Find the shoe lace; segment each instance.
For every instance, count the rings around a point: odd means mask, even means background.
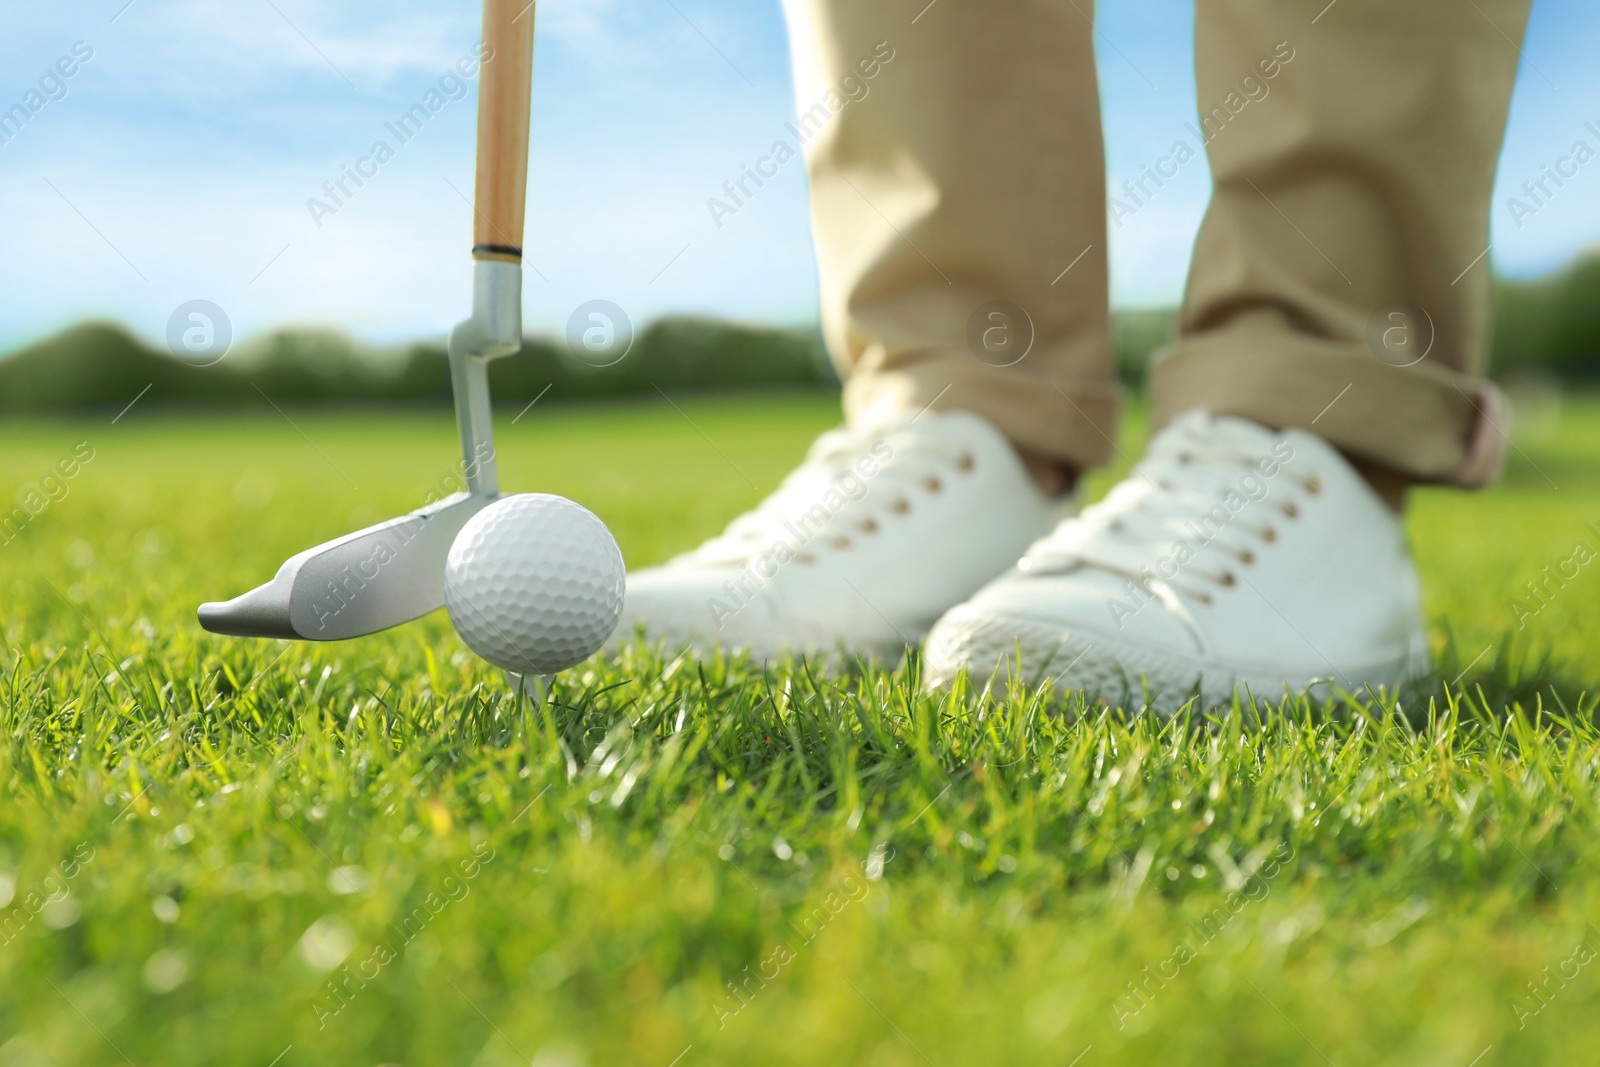
[[[1031,547],[1018,566],[1026,573],[1051,574],[1078,566],[1093,566],[1124,576],[1158,593],[1163,586],[1209,604],[1215,587],[1236,585],[1242,568],[1249,567],[1278,540],[1280,526],[1300,516],[1299,493],[1320,494],[1323,482],[1301,456],[1274,453],[1275,436],[1252,425],[1196,414],[1180,419],[1153,440],[1145,458],[1101,501],[1089,507]]]
[[[942,491],[947,469],[971,470],[976,459],[966,443],[906,423],[864,431],[842,427],[825,432],[811,446],[803,462],[782,481],[777,489],[751,510],[734,519],[722,533],[676,561],[734,565],[751,563],[782,540],[802,562],[814,562],[816,549],[848,550],[855,538],[877,535],[888,517],[910,514],[919,495]]]

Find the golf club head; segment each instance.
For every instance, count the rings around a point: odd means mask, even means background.
[[[449,360],[467,490],[413,512],[303,551],[288,559],[271,581],[227,602],[201,604],[197,614],[202,628],[223,635],[310,640],[339,640],[367,635],[414,619],[444,606],[444,566],[453,541],[466,522],[499,496],[487,368],[490,361],[521,349],[520,303],[521,269],[512,263],[490,261],[474,263],[474,314],[455,328],[450,337]]]
[[[488,494],[458,493],[423,508],[298,553],[286,561],[271,581],[227,602],[201,604],[198,610],[199,623],[208,631],[224,635],[310,640],[339,640],[366,635],[415,619],[443,606],[446,559],[456,535],[471,518],[496,498]]]

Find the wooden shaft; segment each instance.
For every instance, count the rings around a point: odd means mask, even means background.
[[[474,257],[520,261],[523,242],[530,119],[534,25],[534,4],[528,0],[484,0],[484,60],[481,66],[474,241]]]

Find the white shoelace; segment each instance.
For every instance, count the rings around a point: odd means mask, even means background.
[[[915,509],[917,496],[940,491],[951,470],[970,470],[975,458],[967,444],[907,423],[868,431],[841,427],[824,433],[813,443],[801,465],[787,476],[776,491],[751,510],[733,520],[722,534],[672,562],[733,565],[750,563],[783,541],[801,558],[825,548],[847,550],[855,539],[872,537],[880,533],[886,516],[899,517]]]
[[[1216,419],[1199,412],[1182,416],[1152,441],[1145,459],[1103,499],[1032,546],[1018,566],[1026,573],[1052,574],[1078,566],[1093,566],[1128,578],[1157,592],[1162,585],[1208,603],[1217,586],[1231,586],[1281,535],[1281,528],[1299,517],[1302,495],[1322,492],[1322,481],[1307,461],[1266,430],[1235,420]]]

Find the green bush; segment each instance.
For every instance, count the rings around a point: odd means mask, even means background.
[[[1495,378],[1533,375],[1575,382],[1592,382],[1600,378],[1600,253],[1593,253],[1541,278],[1520,281],[1500,280],[1494,287],[1489,368]],[[1112,324],[1113,359],[1117,374],[1125,385],[1136,388],[1143,383],[1150,364],[1175,335],[1176,311],[1169,309],[1131,309],[1114,314]]]
[[[1535,280],[1499,283],[1495,291],[1492,369],[1498,375],[1525,373],[1549,375],[1570,380],[1593,380],[1600,377],[1600,253],[1576,261],[1558,271]]]
[[[445,351],[439,344],[420,343],[392,351],[371,351],[338,334],[285,330],[246,343],[216,366],[197,368],[147,347],[117,325],[89,322],[0,359],[0,410],[52,410],[125,405],[149,385],[145,403],[185,406],[259,404],[263,393],[274,402],[301,405],[356,402],[449,403],[450,383]],[[520,357],[496,361],[491,372],[495,395],[504,402],[528,401],[548,390],[552,399],[587,399],[674,390],[837,387],[837,379],[816,331],[756,327],[701,318],[675,317],[658,320],[640,333],[627,356],[611,367],[595,368],[570,355],[563,340],[529,337]],[[1497,376],[1538,375],[1572,381],[1600,380],[1600,256],[1597,252],[1535,281],[1502,281],[1495,286],[1491,370]],[[1130,388],[1141,387],[1151,361],[1173,337],[1176,314],[1172,309],[1127,309],[1112,316],[1113,363],[1119,379]]]
[[[297,405],[359,401],[449,403],[451,388],[446,353],[441,345],[419,343],[397,351],[380,352],[364,349],[345,337],[327,332],[281,331],[245,344],[214,366],[195,367],[146,346],[118,325],[88,322],[0,360],[0,409],[37,411],[126,404],[149,386],[145,403],[184,406],[259,404],[263,393],[274,402]],[[829,387],[838,384],[817,334],[804,331],[753,327],[694,318],[667,318],[645,328],[621,362],[599,369],[572,357],[561,342],[541,337],[529,337],[520,356],[494,362],[490,373],[496,397],[504,401],[531,400],[549,388],[552,398],[578,399],[672,390],[780,387]]]
[[[1177,313],[1174,309],[1128,309],[1112,314],[1111,335],[1113,363],[1118,378],[1126,387],[1135,389],[1142,388],[1150,364],[1161,349],[1174,338]]]

